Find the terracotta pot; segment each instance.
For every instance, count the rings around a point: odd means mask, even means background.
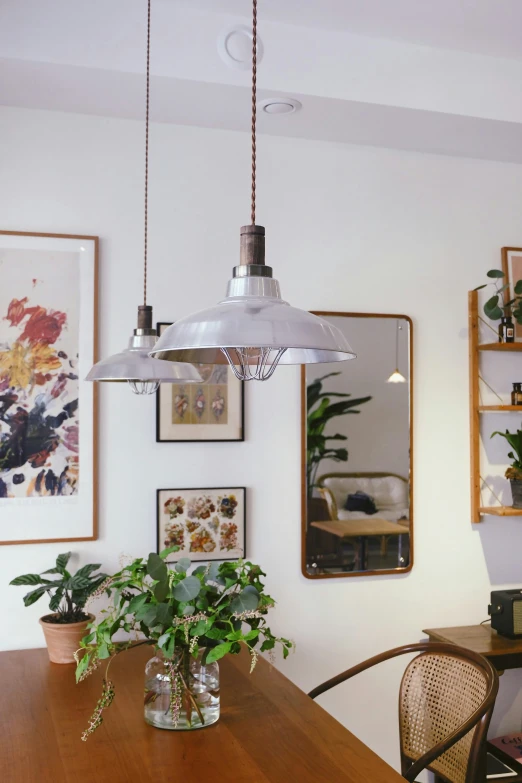
[[[43,630],[48,650],[50,661],[54,663],[66,664],[75,662],[74,653],[80,646],[79,642],[86,634],[86,630],[88,623],[94,621],[95,617],[89,613],[89,619],[82,621],[68,624],[60,623],[45,622],[43,617],[39,621]],[[44,617],[53,617],[58,615],[49,614]]]

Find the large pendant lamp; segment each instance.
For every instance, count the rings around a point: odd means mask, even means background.
[[[270,378],[278,364],[301,364],[342,361],[356,357],[342,332],[329,322],[302,310],[292,307],[282,299],[279,284],[272,276],[272,269],[265,265],[265,228],[256,224],[256,102],[257,52],[257,0],[253,0],[252,51],[252,159],[251,224],[240,229],[240,264],[233,269],[233,278],[229,281],[226,298],[216,306],[181,319],[168,328],[159,339],[150,355],[172,362],[189,361],[217,364],[229,363],[239,380],[265,380]]]
[[[150,38],[151,0],[147,0],[148,4],[147,27],[145,144],[145,188],[144,211],[144,304],[138,307],[137,325],[126,349],[95,364],[88,373],[86,380],[100,382],[128,382],[133,392],[141,395],[154,393],[158,388],[160,383],[201,382],[201,378],[193,364],[167,363],[150,357],[149,353],[155,345],[158,336],[153,326],[152,306],[147,305],[147,256],[148,234],[148,162],[149,128],[150,78]]]

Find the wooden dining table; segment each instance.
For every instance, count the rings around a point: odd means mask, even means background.
[[[111,664],[110,676],[115,688],[114,702],[104,714],[104,722],[85,743],[80,739],[101,693],[102,669],[76,686],[73,665],[51,664],[44,648],[0,653],[0,780],[4,783],[197,783],[396,783],[405,779],[263,658],[250,676],[248,654],[227,657],[220,662],[221,684],[221,718],[214,726],[191,731],[171,731],[154,728],[143,721],[144,666],[152,651],[146,647],[140,647],[118,656]]]

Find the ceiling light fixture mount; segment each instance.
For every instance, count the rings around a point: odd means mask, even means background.
[[[257,0],[253,0],[252,30],[251,163],[251,224],[240,229],[240,264],[234,268],[225,299],[216,306],[182,319],[167,328],[151,352],[151,356],[172,362],[183,361],[223,364],[228,362],[237,378],[241,380],[266,380],[272,376],[278,364],[302,364],[339,361],[356,358],[342,331],[328,321],[305,311],[292,307],[282,299],[278,281],[272,278],[272,268],[265,265],[265,227],[256,224],[257,122]]]
[[[258,105],[264,113],[271,115],[286,115],[294,113],[298,111],[302,108],[301,102],[294,98],[282,97],[270,98],[259,101]]]
[[[248,70],[251,66],[252,38],[252,31],[247,25],[236,25],[226,31],[218,38],[218,51],[221,58],[228,66],[242,70]],[[258,37],[257,44],[257,58],[259,63],[263,55],[263,46],[262,42]]]
[[[134,331],[127,348],[121,352],[96,363],[91,369],[86,377],[86,381],[101,382],[127,382],[134,393],[140,395],[149,395],[156,392],[161,382],[201,382],[201,377],[197,370],[190,364],[170,363],[162,362],[149,356],[150,351],[154,348],[157,338],[156,331],[153,327],[152,308],[147,302],[148,240],[148,189],[150,78],[150,40],[151,18],[151,0],[147,0],[147,33],[146,78],[145,145],[144,214],[144,256],[143,289],[144,304],[138,307],[137,327]]]

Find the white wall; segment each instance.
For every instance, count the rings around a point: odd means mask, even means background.
[[[105,386],[101,389],[100,454],[100,539],[73,547],[79,562],[102,561],[106,569],[116,568],[120,551],[145,555],[155,544],[155,488],[163,486],[246,484],[249,488],[248,553],[268,571],[268,588],[278,601],[273,626],[297,641],[297,652],[281,668],[304,689],[383,649],[422,638],[422,628],[479,622],[485,618],[491,585],[521,584],[522,520],[497,518],[472,528],[469,518],[467,335],[467,290],[482,282],[486,269],[498,264],[501,245],[522,246],[522,180],[520,168],[510,165],[266,137],[259,139],[259,221],[267,226],[268,257],[290,302],[307,309],[396,312],[412,315],[415,326],[415,566],[411,575],[309,582],[300,574],[300,511],[299,372],[293,368],[280,368],[270,382],[247,388],[247,441],[243,444],[156,444],[154,438],[154,399],[135,398],[126,388]],[[141,292],[143,126],[129,121],[2,108],[0,112],[0,214],[3,229],[99,234],[101,238],[101,350],[103,357],[126,345]],[[249,141],[239,133],[154,125],[151,136],[150,291],[157,320],[171,320],[217,301],[238,255],[238,227],[248,220]],[[399,663],[365,675],[322,698],[326,708],[387,759],[397,765],[396,704]],[[6,586],[20,572],[44,570],[67,544],[0,547],[3,649],[43,645],[37,619],[45,607],[22,608],[22,589]],[[521,730],[521,672],[505,673],[493,732]]]

